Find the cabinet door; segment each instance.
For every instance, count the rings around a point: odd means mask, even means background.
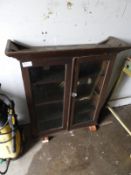
[[[55,65],[46,65],[34,67],[29,68],[29,74],[31,87],[33,103],[33,109],[35,113],[35,118],[33,122],[33,126],[37,128],[37,133],[42,134],[42,133],[46,133],[55,132],[53,131],[64,129],[66,124],[65,123],[64,112],[66,109],[65,104],[65,100],[67,100],[68,96],[69,95],[66,96],[65,86],[66,84],[66,73],[68,68],[68,64],[57,64]]]
[[[95,118],[95,112],[96,112],[100,97],[102,89],[106,74],[107,68],[109,64],[108,58],[106,56],[102,56],[98,55],[99,56],[92,56],[75,58],[74,61],[74,74],[72,91],[71,98],[71,122],[70,126],[71,128],[83,126],[89,124],[89,125],[94,123]]]

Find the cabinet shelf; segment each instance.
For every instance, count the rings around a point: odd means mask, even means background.
[[[41,127],[39,128],[41,128],[43,124],[43,127],[47,129],[48,128],[49,130],[51,126],[51,128],[54,127],[56,126],[54,125],[58,125],[58,127],[61,127],[62,126],[62,122],[63,108],[63,103],[60,102],[56,104],[46,104],[41,106],[37,106],[36,109],[36,113],[38,117],[38,126],[40,125]]]
[[[85,114],[91,112],[92,109],[92,111],[96,108],[93,106],[88,108],[88,106],[85,107],[87,108],[78,109],[77,111],[77,115]]]
[[[35,86],[36,85],[42,85],[52,83],[59,83],[63,81],[64,77],[64,66],[60,65],[62,66],[55,66],[51,67],[53,66],[40,67],[34,68],[30,68],[31,83]]]
[[[53,118],[52,118],[41,120],[38,121],[40,122],[51,122],[57,120],[61,118],[58,113],[57,115],[56,113],[56,116],[55,114]]]
[[[94,91],[90,97],[90,98],[86,96],[87,97],[83,97],[79,99],[75,99],[74,103],[75,101],[74,115],[73,113],[74,117],[73,123],[74,127],[76,124],[76,127],[78,123],[81,124],[87,122],[87,123],[91,121],[94,115],[94,110],[95,112],[96,105],[100,96],[101,95],[96,94],[95,91]]]
[[[82,101],[76,101],[76,108],[75,108],[78,113],[82,113],[86,111],[87,112],[89,110],[94,110],[95,106],[93,105],[91,100],[84,100]]]
[[[79,79],[84,78],[90,76],[95,76],[95,77],[99,74],[101,73],[101,62],[93,63],[95,62],[89,62],[85,63],[81,63],[80,66],[79,75]]]
[[[37,123],[38,131],[41,132],[42,132],[55,129],[62,128],[62,118],[60,118],[50,121],[48,121],[44,122],[46,121],[39,122]]]
[[[78,124],[83,123],[87,122],[85,123],[92,121],[92,119],[93,115],[92,115],[91,111],[83,113],[76,115],[75,114],[75,118],[73,124],[74,125],[80,123]]]
[[[32,83],[33,85],[34,86],[47,84],[54,83],[62,83],[63,79],[63,75],[60,73],[56,74],[55,74],[49,77],[45,78],[41,78],[41,79],[37,81]]]
[[[81,99],[84,98],[90,99],[94,91],[94,89],[92,85],[84,84],[80,85],[77,87],[77,95],[78,93],[77,99]]]
[[[52,118],[54,119],[57,115],[57,118],[60,114],[61,116],[61,112],[63,109],[63,104],[60,102],[56,104],[46,104],[41,106],[37,106],[36,109],[37,114],[40,114],[38,116],[39,120],[42,120],[47,119],[45,120],[49,119],[53,119]]]
[[[88,85],[92,83],[96,77],[98,75],[93,75],[95,74],[91,75],[84,76],[80,78],[79,79],[77,83],[77,85],[85,84],[89,84]]]
[[[91,100],[86,100],[82,101],[76,101],[74,115],[75,116],[74,120],[74,124],[77,123],[81,123],[90,121],[91,118],[93,114],[93,112],[95,108],[96,107],[92,104]]]
[[[35,106],[40,106],[53,104],[62,103],[64,101],[62,100],[52,100],[48,101],[39,103],[36,103]]]
[[[37,86],[33,86],[32,89],[34,98],[35,104],[48,103],[60,101],[64,100],[63,99],[64,94],[64,90],[63,86],[60,85],[62,84],[56,83],[51,83],[49,84],[41,85]]]
[[[89,76],[86,78],[87,77],[80,79],[77,83],[77,91],[78,97],[76,98],[81,99],[83,98],[87,99],[85,98],[89,99],[91,98],[93,93],[97,93],[98,96],[100,93],[101,86],[103,82],[104,78],[103,74],[101,75],[97,75],[99,76],[95,75]]]

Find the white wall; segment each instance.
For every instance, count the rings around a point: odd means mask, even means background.
[[[108,90],[109,93],[111,89],[113,84],[116,82],[116,85],[112,94],[110,101],[110,105],[116,107],[114,106],[119,106],[131,104],[131,77],[127,76],[122,70],[125,64],[125,59],[131,56],[131,49],[128,49],[128,50],[120,52],[117,56],[116,59],[112,73],[112,75],[110,79]]]
[[[110,36],[114,36],[129,42],[131,42],[131,0],[93,0],[69,0],[71,1],[63,0],[12,0],[14,1],[6,0],[1,0],[0,3],[0,81],[4,90],[10,94],[15,100],[17,105],[17,111],[23,122],[25,122],[28,115],[27,110],[24,91],[21,73],[19,63],[15,59],[7,58],[4,54],[4,50],[6,43],[7,39],[17,40],[24,43],[31,45],[43,45],[74,44],[95,43],[100,41]],[[126,87],[126,92],[130,90]],[[122,93],[126,93],[124,89]],[[128,84],[128,79],[125,83]]]

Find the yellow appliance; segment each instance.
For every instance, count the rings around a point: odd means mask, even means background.
[[[14,105],[13,101],[11,101],[8,97],[3,94],[0,94],[0,159],[10,159],[18,157],[19,153],[20,155],[21,147],[21,137],[20,132],[17,125],[16,115],[14,109]]]

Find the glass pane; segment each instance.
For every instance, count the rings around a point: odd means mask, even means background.
[[[31,82],[35,84],[41,84],[53,82],[61,82],[63,80],[64,74],[64,66],[60,65],[56,66],[46,66],[42,67],[30,68]]]
[[[37,127],[39,131],[45,131],[51,129],[55,129],[63,126],[63,106],[64,88],[64,84],[65,74],[64,76],[65,69],[65,65],[58,65],[56,66],[50,66],[31,68],[29,70],[32,87],[32,93],[35,106],[35,109],[37,117]]]
[[[94,110],[94,106],[91,104],[89,100],[84,100],[82,101],[76,101],[75,105],[74,118],[74,123],[80,123],[84,122],[91,121],[92,110]]]
[[[53,104],[44,105],[40,106],[37,106],[36,111],[38,121],[37,124],[38,122],[38,127],[39,131],[44,131],[48,129],[56,128],[60,128],[58,127],[62,126],[62,115],[63,107],[62,103],[55,103]]]
[[[33,86],[32,91],[34,98],[36,104],[43,103],[47,103],[55,101],[62,101],[63,99],[64,88],[63,87],[60,83],[50,83],[48,84]]]
[[[95,62],[91,61],[93,62],[83,62],[79,64],[79,71],[77,85],[77,96],[75,99],[74,118],[73,124],[83,123],[86,122],[86,123],[91,121],[92,119],[95,108],[99,95],[101,85],[104,79],[104,73],[106,66],[103,66],[104,62]]]

